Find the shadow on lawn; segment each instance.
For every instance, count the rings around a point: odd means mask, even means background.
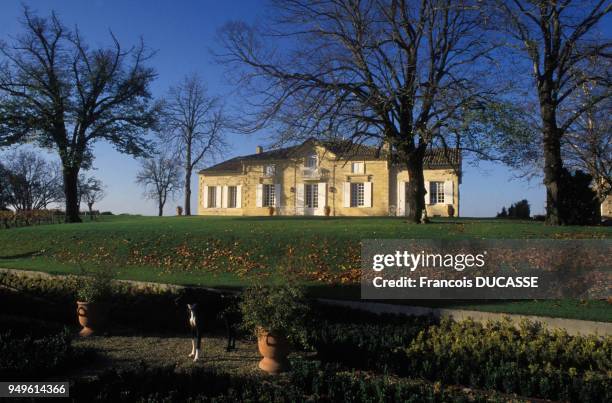
[[[36,250],[34,251],[26,252],[18,254],[10,255],[0,255],[0,260],[7,260],[23,258],[32,257],[37,255],[41,252]]]

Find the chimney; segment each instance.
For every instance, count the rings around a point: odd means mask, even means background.
[[[256,154],[261,154],[263,151],[263,147],[258,145],[257,147],[256,145]]]
[[[391,151],[391,147],[389,142],[388,140],[384,140],[381,147],[381,151],[387,153]]]

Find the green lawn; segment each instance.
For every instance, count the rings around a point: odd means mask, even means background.
[[[557,238],[561,239],[594,238],[612,238],[612,227],[550,227],[537,222],[478,219],[436,219],[430,225],[414,225],[397,218],[309,218],[287,217],[173,217],[103,216],[98,221],[79,224],[61,224],[0,230],[0,267],[43,271],[51,273],[78,273],[81,267],[111,266],[116,268],[119,278],[180,284],[225,287],[241,287],[258,278],[271,281],[282,276],[296,277],[316,290],[316,294],[358,297],[358,290],[352,287],[336,287],[353,283],[359,279],[360,240],[368,238],[523,239]],[[607,302],[545,301],[521,301],[516,303],[460,304],[473,309],[539,314],[612,321],[612,313]],[[448,306],[448,302],[436,302],[432,304]]]

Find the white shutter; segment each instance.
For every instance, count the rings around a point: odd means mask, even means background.
[[[350,207],[351,205],[351,186],[350,182],[344,182],[343,185],[343,207]]]
[[[405,214],[405,185],[406,185],[404,181],[398,181],[397,184],[397,203],[396,212],[398,216],[404,216]]]
[[[364,185],[364,207],[372,207],[372,182],[365,182]]]
[[[203,197],[202,205],[203,203],[203,208],[208,208],[208,187],[209,186],[205,185],[203,187],[203,192],[202,199]]]
[[[426,190],[425,199],[425,203],[426,205],[430,205],[431,203],[431,188],[429,180],[424,182],[425,192]]]
[[[454,182],[452,181],[445,181],[444,186],[444,200],[445,204],[454,204],[453,195],[453,188]]]
[[[302,214],[304,210],[305,204],[305,200],[304,196],[305,192],[305,185],[302,183],[298,184],[297,183],[296,192],[296,209],[298,214]]]
[[[228,206],[228,187],[227,185],[223,185],[222,187],[221,206],[223,208],[227,208]]]
[[[257,184],[256,187],[256,207],[262,207],[263,205],[263,185],[261,184]]]
[[[281,206],[281,184],[275,184],[274,197],[275,195],[275,207],[278,208]]]
[[[241,192],[242,185],[237,185],[236,188],[236,208],[242,208],[242,190]]]
[[[326,193],[326,185],[328,185],[324,182],[320,182],[322,183],[318,183],[318,209],[323,213],[326,205],[327,196]]]
[[[216,186],[216,206],[217,208],[221,207],[222,199],[222,186]]]

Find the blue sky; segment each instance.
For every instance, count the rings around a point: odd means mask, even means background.
[[[19,20],[22,14],[22,4],[28,4],[41,15],[46,15],[54,9],[67,26],[77,25],[85,38],[92,46],[108,44],[110,28],[124,46],[136,43],[142,35],[147,46],[158,51],[151,64],[157,70],[158,78],[152,86],[154,96],[161,96],[187,73],[196,72],[204,79],[211,93],[223,96],[228,103],[241,101],[230,96],[232,89],[227,83],[221,66],[216,65],[210,51],[216,49],[216,30],[227,20],[239,20],[252,21],[264,13],[264,2],[257,0],[244,1],[186,0],[163,1],[157,0],[140,1],[130,0],[62,0],[28,1],[3,0],[0,4],[0,38],[5,40],[21,31]],[[528,199],[535,214],[543,214],[545,202],[545,190],[539,179],[528,181],[519,178],[505,166],[482,162],[477,168],[465,164],[463,180],[460,190],[460,207],[462,216],[492,216],[504,206],[524,198]],[[156,214],[155,202],[143,200],[142,191],[134,182],[139,163],[130,156],[119,154],[108,144],[97,144],[95,150],[96,157],[93,174],[106,183],[108,196],[96,207],[101,210],[110,210],[116,213]],[[264,143],[268,133],[263,132],[248,136],[236,134],[229,135],[230,149],[226,157],[253,153],[257,144]],[[180,195],[175,202],[169,201],[166,207],[166,214],[173,214],[175,206],[181,203]],[[197,191],[193,191],[192,206],[196,206]],[[193,189],[197,189],[197,182],[194,176]]]

